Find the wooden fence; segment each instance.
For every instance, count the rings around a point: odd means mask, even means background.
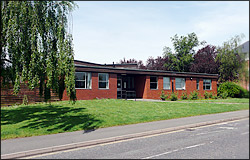
[[[23,103],[23,99],[24,95],[27,95],[28,99],[28,103],[42,102],[43,101],[43,97],[40,97],[39,93],[39,89],[37,88],[33,89],[35,90],[30,90],[26,84],[22,83],[20,86],[20,91],[17,95],[13,95],[13,86],[11,85],[7,88],[1,88],[1,107],[10,106],[16,104],[21,104]],[[59,98],[55,93],[51,92],[51,100],[49,101],[58,101],[59,99]]]

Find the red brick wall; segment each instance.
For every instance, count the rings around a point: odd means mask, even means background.
[[[23,103],[23,99],[24,95],[27,95],[28,99],[28,103],[31,104],[31,103],[40,102],[44,101],[44,98],[39,96],[39,88],[36,88],[32,90],[31,91],[25,83],[21,83],[20,86],[20,90],[18,94],[16,95],[12,94],[14,93],[13,85],[11,84],[10,83],[8,87],[1,88],[1,107],[8,106],[16,104],[21,104]],[[51,100],[49,101],[58,101],[59,99],[59,98],[56,94],[51,91]]]
[[[117,75],[115,74],[109,74],[109,89],[98,89],[98,73],[92,73],[92,89],[76,89],[76,95],[78,100],[87,100],[97,98],[112,98],[116,99],[117,97]],[[150,99],[160,99],[160,95],[163,88],[163,76],[158,76],[158,89],[154,90],[150,89],[150,76],[135,76],[135,82],[136,96],[137,98]],[[164,90],[165,94],[169,94],[169,96],[172,92],[172,79],[174,83],[174,92],[178,94],[178,98],[181,98],[181,96],[183,92],[187,92],[188,95],[195,90],[196,90],[196,78],[191,79],[189,78],[184,78],[186,79],[186,83],[185,90],[176,90],[175,87],[175,77],[170,77],[170,90]],[[212,90],[205,90],[208,92],[212,92],[217,95],[217,81],[214,79],[212,79]],[[201,77],[199,83],[199,88],[198,92],[203,99],[204,95],[203,84],[203,80]],[[68,100],[68,98],[66,95],[66,89],[63,96],[63,100]]]
[[[76,89],[76,94],[77,100],[88,100],[96,98],[109,98],[116,99],[117,97],[117,75],[115,74],[109,74],[109,89],[99,89],[98,86],[98,73],[92,73],[92,89]],[[66,89],[63,94],[63,99],[61,100],[67,100],[69,99],[67,95],[66,94]]]
[[[160,99],[160,95],[163,88],[163,76],[158,76],[158,89],[154,90],[150,89],[150,76],[146,76],[145,85],[145,86],[142,98],[147,99]],[[185,90],[176,90],[175,87],[175,77],[170,77],[170,90],[164,90],[164,93],[167,94],[171,94],[172,92],[172,87],[174,87],[174,92],[178,94],[178,98],[181,98],[182,93],[185,92],[189,95],[189,94],[195,90],[196,90],[196,78],[193,78],[192,80],[189,78],[185,78],[186,82]],[[214,96],[215,95],[217,94],[217,82],[215,79],[211,79],[212,81],[212,90],[205,90],[208,92],[212,92]],[[203,79],[201,78],[200,77],[199,85],[199,89],[198,91],[200,95],[200,97],[204,97],[203,83]],[[174,83],[174,86],[172,86],[172,79]]]
[[[139,98],[143,98],[144,93],[145,91],[145,87],[146,77],[144,76],[135,76],[135,86],[134,84],[136,92],[136,97]]]

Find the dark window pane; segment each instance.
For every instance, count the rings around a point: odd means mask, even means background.
[[[76,72],[75,75],[75,80],[83,80],[86,79],[82,77],[85,77],[85,73],[80,72]]]
[[[108,83],[104,82],[99,82],[99,88],[106,88],[106,84]]]
[[[157,89],[157,83],[150,83],[150,89]]]
[[[75,86],[77,88],[85,88],[85,82],[83,81],[76,81]]]
[[[206,90],[210,90],[210,85],[206,85]]]
[[[99,81],[107,81],[107,74],[99,74]]]
[[[150,77],[150,82],[157,82],[157,77]]]

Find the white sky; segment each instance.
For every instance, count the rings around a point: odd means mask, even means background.
[[[137,60],[141,60],[145,63],[149,56],[157,57],[162,55],[164,46],[173,47],[170,38],[176,34],[179,36],[185,36],[192,32],[196,33],[200,41],[204,40],[209,44],[217,46],[228,40],[232,37],[243,33],[245,37],[242,42],[249,40],[249,1],[189,1],[136,1],[138,2],[126,1],[74,1],[80,6],[73,11],[73,38],[75,59],[96,63],[108,63],[117,62],[125,57],[127,59],[134,58]]]

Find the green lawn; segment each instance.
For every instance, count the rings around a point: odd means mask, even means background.
[[[1,108],[1,139],[5,139],[30,136],[51,134],[56,133],[93,129],[112,126],[129,124],[153,121],[200,115],[224,112],[249,109],[249,99],[239,100],[241,99],[228,99],[227,101],[241,103],[243,104],[224,104],[202,103],[183,103],[159,102],[132,101],[109,99],[102,99],[100,100],[77,101],[75,105],[72,105],[67,101],[54,102],[50,104],[42,103],[24,106],[4,107]],[[223,100],[215,100],[218,102]]]
[[[210,102],[214,102],[223,103],[221,102],[228,103],[249,103],[249,98],[229,98],[225,99],[206,99],[190,100],[177,100],[180,101],[197,102],[205,102],[203,103]]]

